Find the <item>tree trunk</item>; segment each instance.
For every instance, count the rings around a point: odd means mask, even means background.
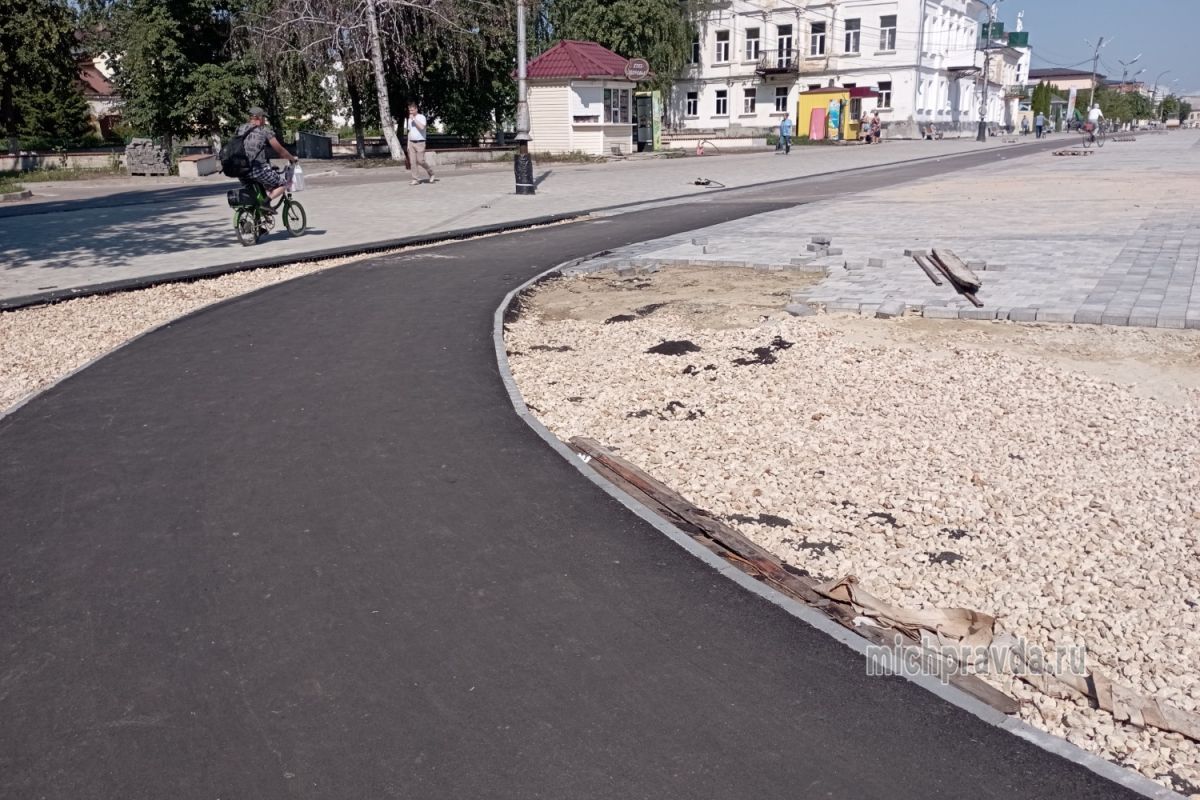
[[[352,73],[348,70],[346,75],[347,83],[347,88],[351,106],[352,120],[355,135],[357,158],[366,159],[365,134],[362,118],[362,100],[357,81]]]
[[[495,133],[494,142],[497,147],[505,147],[504,109],[501,104],[497,104],[494,110],[495,122]]]
[[[382,48],[379,31],[376,0],[367,0],[366,5],[370,51],[375,76],[376,90],[381,126],[388,145],[390,158],[395,161],[404,160],[404,154],[397,135],[387,93],[387,83],[384,68]]]

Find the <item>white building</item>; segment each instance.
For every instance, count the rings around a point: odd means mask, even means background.
[[[948,135],[976,133],[983,92],[979,21],[987,7],[979,0],[725,0],[701,21],[689,65],[676,83],[667,112],[669,129],[681,132],[694,131],[729,137],[758,134],[776,127],[786,112],[795,118],[798,91],[832,86],[873,88],[879,93],[878,110],[887,137],[911,137],[931,122]],[[988,89],[988,122],[1000,126],[1013,124],[1017,107],[1015,88],[1028,76],[1029,51],[999,43],[991,49],[991,71]]]

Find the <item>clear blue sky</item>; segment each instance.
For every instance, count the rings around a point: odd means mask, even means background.
[[[1090,70],[1093,51],[1083,41],[1088,38],[1094,46],[1100,36],[1111,42],[1101,50],[1101,72],[1111,79],[1122,78],[1122,67],[1118,60],[1130,61],[1141,52],[1141,58],[1130,70],[1131,74],[1142,68],[1147,70],[1138,77],[1151,85],[1162,70],[1171,70],[1162,80],[1159,88],[1177,78],[1179,83],[1169,84],[1172,93],[1200,92],[1200,47],[1196,38],[1200,32],[1200,0],[1003,0],[998,7],[998,18],[1005,23],[1005,30],[1014,30],[1017,12],[1024,9],[1024,29],[1030,33],[1034,69],[1084,64],[1076,68]]]

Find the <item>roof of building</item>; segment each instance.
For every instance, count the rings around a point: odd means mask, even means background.
[[[86,95],[101,97],[114,97],[116,93],[111,82],[89,61],[79,64],[79,79]]]
[[[1058,78],[1091,78],[1092,74],[1090,71],[1065,68],[1044,68],[1042,69],[1031,69],[1029,72],[1029,79],[1045,79],[1053,77]],[[1107,77],[1103,74],[1097,74],[1096,78],[1101,81]]]
[[[579,79],[613,77],[625,78],[625,69],[629,60],[595,42],[570,40],[562,40],[527,64],[527,74],[529,78],[575,78]]]
[[[851,98],[878,97],[879,93],[869,87],[823,87],[816,89],[812,89],[799,92],[799,94],[806,94],[810,95],[819,94],[840,94],[849,93]]]

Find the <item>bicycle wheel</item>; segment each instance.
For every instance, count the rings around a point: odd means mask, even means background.
[[[1083,137],[1083,148],[1086,149],[1090,148],[1092,144],[1092,139],[1090,135],[1086,134]]]
[[[1106,132],[1099,132],[1096,137],[1096,143],[1097,147],[1103,147],[1106,141]]]
[[[250,246],[257,243],[259,236],[259,227],[257,222],[255,213],[251,210],[247,209],[239,209],[236,214],[235,219],[235,229],[239,242],[244,246]]]
[[[307,223],[306,218],[306,213],[302,205],[297,202],[288,200],[284,202],[283,215],[285,227],[292,236],[300,236],[305,232]]]

